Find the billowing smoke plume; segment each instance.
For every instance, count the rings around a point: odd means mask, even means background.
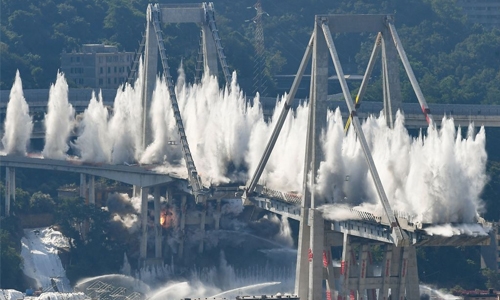
[[[126,84],[123,89],[119,88],[114,102],[113,111],[113,115],[110,119],[108,129],[111,134],[109,135],[112,147],[111,160],[113,164],[131,163],[139,160],[142,154],[143,149],[142,144],[142,116],[143,110],[141,100],[142,78],[142,59],[141,61],[138,78],[133,86]]]
[[[466,137],[462,137],[461,129],[456,130],[452,119],[444,118],[440,129],[431,127],[417,138],[412,138],[404,127],[404,116],[398,112],[394,129],[389,128],[383,116],[369,118],[362,126],[387,196],[394,210],[403,211],[416,217],[416,221],[439,223],[454,222],[473,222],[483,206],[479,196],[487,180],[486,169],[485,133],[483,128],[475,135],[472,125]],[[234,181],[245,182],[252,175],[259,161],[286,98],[277,99],[274,113],[270,120],[265,121],[258,94],[253,101],[248,102],[239,88],[234,74],[230,88],[220,89],[216,77],[203,77],[201,84],[186,84],[181,70],[176,88],[176,93],[183,122],[192,155],[199,173],[205,183],[221,184]],[[74,144],[84,161],[120,164],[124,162],[162,163],[170,170],[183,166],[181,147],[165,80],[158,80],[149,114],[154,136],[153,141],[143,152],[141,127],[140,80],[133,88],[129,85],[117,93],[113,116],[108,124],[108,111],[100,101],[93,97],[80,125],[80,135]],[[325,154],[318,173],[316,191],[328,203],[370,206],[371,213],[381,211],[377,193],[354,130],[345,135],[340,111],[328,112],[321,146]],[[302,192],[308,104],[303,102],[295,111],[288,116],[260,182],[276,190]]]
[[[137,232],[140,226],[139,212],[140,212],[140,198],[131,198],[125,193],[113,193],[108,196],[106,204],[108,210],[112,215],[112,219],[115,224],[119,224],[122,227],[127,229],[129,233],[133,233]]]
[[[68,103],[68,86],[63,74],[64,73],[58,73],[56,83],[51,86],[47,108],[48,112],[45,116],[45,145],[42,153],[44,157],[54,159],[64,159],[69,148],[68,141],[69,136],[73,128],[75,112],[71,104]]]
[[[17,71],[14,83],[11,90],[9,98],[9,103],[7,104],[6,117],[4,125],[4,135],[2,139],[2,143],[6,154],[11,154],[26,155],[27,147],[29,143],[33,126],[32,120],[29,114],[29,107],[23,95],[22,83],[19,71]]]
[[[171,108],[171,102],[165,78],[157,80],[156,86],[157,86],[153,94],[151,109],[149,113],[153,135],[153,141],[146,149],[141,158],[141,163],[155,163],[170,162],[173,164],[179,164],[179,162],[182,157],[181,146],[179,146],[177,129],[172,109]]]
[[[437,225],[425,228],[426,233],[430,235],[437,235],[449,237],[456,235],[482,236],[486,236],[491,228],[486,227],[486,228],[478,224],[459,224],[455,225],[447,224]]]
[[[83,118],[79,125],[79,130],[80,134],[74,144],[75,148],[79,151],[82,160],[87,162],[106,163],[110,161],[111,153],[111,145],[109,141],[108,124],[108,110],[103,104],[101,95],[100,94],[98,100],[93,92],[88,108],[84,111]]]
[[[457,222],[473,222],[483,207],[480,194],[487,181],[486,170],[485,131],[482,127],[476,135],[473,126],[469,127],[466,138],[462,137],[461,128],[456,129],[452,118],[443,118],[440,129],[429,127],[426,135],[420,134],[418,138],[412,139],[405,128],[403,115],[398,112],[394,129],[388,128],[383,117],[367,119],[363,126],[376,166],[388,198],[394,209],[416,215],[416,221],[436,223]],[[328,181],[330,190],[324,195],[334,202],[355,205],[371,203],[376,204],[376,210],[381,210],[375,187],[364,158],[360,158],[360,147],[353,134],[349,134],[336,144],[337,149],[336,168],[327,168],[320,173],[318,182]],[[338,137],[338,132],[343,125],[336,121],[333,127],[329,126],[326,135],[327,142]],[[325,164],[332,161],[327,153]],[[342,157],[338,157],[338,149],[342,149]],[[321,191],[325,191],[324,186],[320,185]]]

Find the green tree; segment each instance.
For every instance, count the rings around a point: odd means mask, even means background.
[[[15,195],[15,201],[12,202],[12,211],[18,213],[25,213],[29,211],[30,207],[30,196],[28,192],[20,188],[16,188]]]
[[[486,268],[482,270],[482,274],[487,278],[486,286],[489,290],[491,287],[492,289],[499,290],[500,288],[500,275],[497,271]]]
[[[41,192],[36,192],[31,196],[30,201],[30,208],[31,212],[36,213],[46,213],[53,212],[53,211],[55,207],[55,203],[51,196],[49,194],[45,194]]]
[[[66,273],[70,281],[74,282],[83,277],[93,276],[112,273],[116,273],[122,264],[124,249],[130,248],[130,245],[126,245],[127,237],[121,236],[118,238],[114,236],[110,230],[111,215],[106,211],[93,206],[85,205],[81,199],[77,198],[70,199],[60,199],[60,203],[56,212],[56,219],[61,228],[61,232],[71,240],[70,247],[71,264],[66,268]],[[100,253],[96,257],[95,253]]]
[[[14,243],[11,236],[6,230],[0,229],[0,266],[1,264],[0,273],[0,287],[3,289],[13,289],[22,290],[23,286],[22,278],[23,278],[21,269],[22,259],[18,252],[16,251]]]
[[[23,273],[21,268],[23,261],[19,253],[21,248],[20,241],[23,231],[18,218],[14,216],[10,216],[0,220],[0,288],[5,289],[12,289],[23,290]]]

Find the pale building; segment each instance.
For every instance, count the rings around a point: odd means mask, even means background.
[[[118,88],[120,84],[126,82],[134,57],[134,52],[119,52],[117,47],[103,44],[84,44],[79,52],[74,51],[69,53],[65,52],[61,53],[61,70],[65,75],[70,84],[79,87],[108,89],[113,88]]]
[[[467,16],[468,20],[473,23],[477,23],[481,24],[487,28],[500,28],[500,0],[457,0],[457,4],[462,8],[464,12]]]

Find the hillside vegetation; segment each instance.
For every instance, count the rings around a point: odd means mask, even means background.
[[[388,13],[395,15],[396,25],[417,77],[429,102],[499,104],[500,97],[500,30],[486,30],[480,26],[468,23],[465,16],[453,0],[386,0],[380,1],[274,0],[262,0],[262,6],[266,13],[263,17],[266,57],[267,94],[274,97],[277,93],[273,76],[279,74],[292,74],[296,72],[311,32],[315,14]],[[60,52],[77,50],[84,43],[104,43],[118,45],[120,50],[135,51],[144,29],[147,0],[1,0],[1,40],[0,44],[1,70],[0,89],[10,89],[16,69],[20,69],[25,88],[47,88],[55,80],[56,72],[60,65]],[[253,48],[254,24],[251,19],[255,16],[254,0],[215,0],[214,4],[217,12],[216,18],[230,68],[237,71],[239,81],[245,92],[250,93],[252,89],[254,46]],[[182,58],[189,76],[193,76],[197,50],[199,32],[194,24],[169,25],[166,32],[167,47],[172,65],[176,69]],[[345,68],[352,73],[362,74],[368,60],[374,39],[372,34],[357,35],[340,35],[336,37],[336,44]],[[403,80],[404,101],[415,101],[415,97],[407,80]],[[381,95],[381,88],[372,88],[367,95],[367,100],[379,100]],[[173,0],[164,0],[159,3],[176,3],[185,1]],[[380,73],[377,69],[374,74],[377,81]]]

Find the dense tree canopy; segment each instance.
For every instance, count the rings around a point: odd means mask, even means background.
[[[480,26],[468,23],[465,16],[454,0],[386,0],[382,1],[364,0],[353,1],[301,0],[262,0],[264,12],[263,18],[266,58],[267,94],[274,97],[277,93],[274,76],[278,74],[295,74],[311,32],[314,15],[328,13],[386,13],[395,14],[397,28],[428,102],[454,103],[478,103],[491,104],[500,102],[500,30],[486,30]],[[0,87],[5,90],[11,87],[16,69],[20,69],[25,88],[48,88],[60,66],[60,52],[77,50],[84,43],[106,43],[118,45],[121,50],[135,51],[144,28],[147,0],[105,0],[101,1],[65,0],[23,0],[15,1],[1,0],[1,32],[0,53],[2,65]],[[217,13],[216,18],[230,68],[237,71],[239,81],[245,92],[250,93],[253,79],[254,57],[253,37],[255,12],[253,0],[220,0],[214,2]],[[173,67],[177,67],[182,59],[189,76],[193,77],[196,61],[198,33],[195,25],[168,25],[166,42]],[[338,35],[335,40],[342,61],[347,70],[362,73],[369,57],[373,37],[366,34],[360,36]],[[403,78],[403,89],[404,101],[416,101],[410,86]],[[366,100],[378,100],[380,89],[372,88]],[[178,3],[178,0],[164,0],[159,3]],[[377,82],[380,72],[375,72],[374,81]]]

